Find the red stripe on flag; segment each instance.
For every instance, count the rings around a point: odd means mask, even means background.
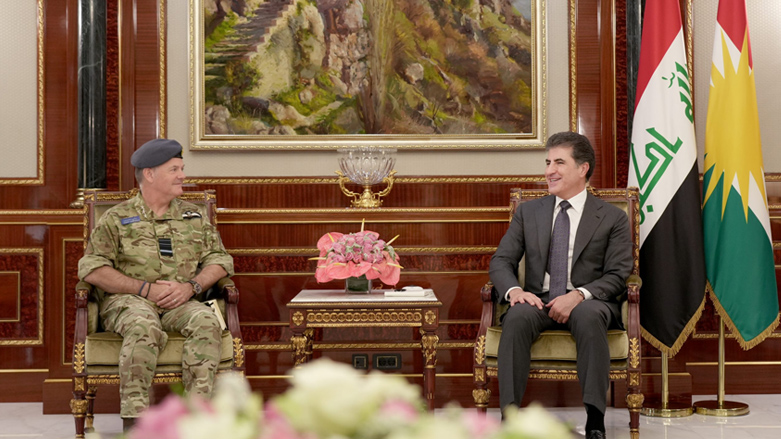
[[[653,74],[675,38],[682,29],[682,24],[678,0],[657,0],[646,3],[644,15],[640,57],[636,91],[635,110]]]
[[[732,41],[737,46],[738,50],[742,50],[744,36],[749,39],[747,44],[749,60],[749,66],[753,69],[753,61],[751,53],[751,47],[748,28],[745,0],[720,0],[719,3],[717,17],[717,22]]]

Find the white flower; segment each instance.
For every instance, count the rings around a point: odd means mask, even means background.
[[[502,429],[496,438],[505,439],[510,439],[514,438],[523,439],[571,439],[572,437],[569,428],[554,416],[549,413],[540,406],[536,404],[532,404],[523,409],[518,409],[513,406],[508,406],[505,410],[505,421]]]
[[[348,365],[325,359],[321,359],[293,371],[291,382],[294,386],[284,394],[274,399],[273,404],[289,419],[291,424],[297,431],[314,433],[321,438],[360,436],[361,432],[373,430],[370,426],[384,402],[398,400],[407,401],[419,407],[420,401],[419,390],[400,377],[376,372],[366,375],[359,372]]]

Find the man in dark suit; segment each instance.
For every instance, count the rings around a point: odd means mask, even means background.
[[[509,302],[511,306],[503,317],[503,330],[499,348],[498,372],[501,408],[521,403],[529,374],[531,345],[543,330],[560,328],[571,330],[577,346],[577,368],[587,415],[586,433],[588,439],[605,438],[604,414],[606,407],[610,361],[607,338],[607,328],[621,326],[618,298],[625,292],[625,282],[632,269],[632,246],[628,218],[623,211],[589,194],[586,185],[594,170],[595,158],[594,151],[587,137],[571,132],[553,134],[546,143],[546,178],[551,196],[523,203],[518,208],[490,263],[490,277],[503,301]],[[518,264],[525,255],[525,285],[518,285]]]

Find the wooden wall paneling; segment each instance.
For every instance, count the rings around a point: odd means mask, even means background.
[[[190,178],[186,180],[187,190],[199,190],[212,189],[216,191],[218,208],[254,209],[261,208],[295,209],[300,208],[349,208],[351,199],[341,193],[336,178],[327,177],[269,178]],[[408,176],[398,178],[389,195],[384,198],[382,211],[393,208],[433,208],[450,207],[479,208],[483,206],[508,206],[510,189],[515,187],[532,188],[545,187],[544,176],[526,175],[511,176],[468,176],[438,177]],[[348,188],[355,191],[360,188],[356,186]],[[334,155],[334,169],[336,169],[336,155]]]
[[[44,164],[42,185],[10,185],[0,184],[0,209],[40,209],[67,208],[70,202],[75,199],[77,183],[77,59],[78,31],[77,15],[78,0],[66,0],[58,2],[40,2],[39,7],[43,8],[43,21],[39,30],[43,34],[42,47],[38,48],[43,58],[43,104],[39,111],[43,112],[43,146]]]
[[[135,187],[134,170],[130,162],[131,155],[140,146],[147,141],[160,136],[161,106],[161,76],[160,61],[161,53],[160,24],[158,17],[162,0],[151,1],[145,0],[129,0],[120,2],[119,9],[119,35],[120,55],[119,68],[121,79],[120,88],[120,127],[121,131],[119,150],[120,163],[119,174],[119,190],[128,190]]]
[[[574,77],[576,100],[575,111],[576,129],[592,141],[596,154],[596,168],[590,183],[596,187],[614,187],[616,183],[615,176],[615,144],[616,140],[615,123],[616,102],[615,39],[614,0],[570,0],[571,16],[575,17],[574,35],[570,35],[571,50],[575,50],[575,66],[570,70]]]

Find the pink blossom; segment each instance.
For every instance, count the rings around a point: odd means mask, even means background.
[[[336,232],[331,232],[324,235],[318,240],[318,248],[320,252],[315,275],[317,282],[327,282],[332,280],[365,275],[370,279],[380,278],[384,283],[391,285],[398,283],[400,272],[400,268],[387,265],[398,263],[392,260],[386,250],[391,249],[384,241],[379,239],[379,233],[367,230],[359,232],[350,234],[343,234]]]
[[[407,423],[412,423],[419,417],[420,413],[414,406],[407,401],[399,400],[391,400],[384,403],[380,408],[380,415],[383,417],[392,417],[397,418]]]
[[[317,247],[320,252],[322,257],[326,252],[331,249],[333,243],[341,238],[343,234],[336,232],[331,232],[325,234],[318,240]]]
[[[264,411],[265,423],[262,433],[258,439],[314,439],[314,434],[305,434],[297,432],[281,411],[279,411],[273,403],[268,403]]]
[[[500,422],[496,418],[489,416],[485,416],[485,414],[480,414],[475,411],[466,411],[466,409],[462,415],[463,422],[470,432],[470,436],[482,438],[489,437],[501,428]]]
[[[396,260],[393,260],[388,252],[383,252],[384,260],[380,263],[375,265],[379,272],[379,279],[384,283],[388,285],[395,285],[399,282],[400,276],[400,267],[398,267],[398,255]]]
[[[189,411],[183,400],[176,395],[172,394],[167,397],[161,403],[146,410],[129,434],[129,439],[179,439],[179,435],[176,420],[189,413]]]
[[[345,246],[343,242],[342,241],[338,241],[334,243],[333,242],[332,251],[338,254],[345,252]]]

